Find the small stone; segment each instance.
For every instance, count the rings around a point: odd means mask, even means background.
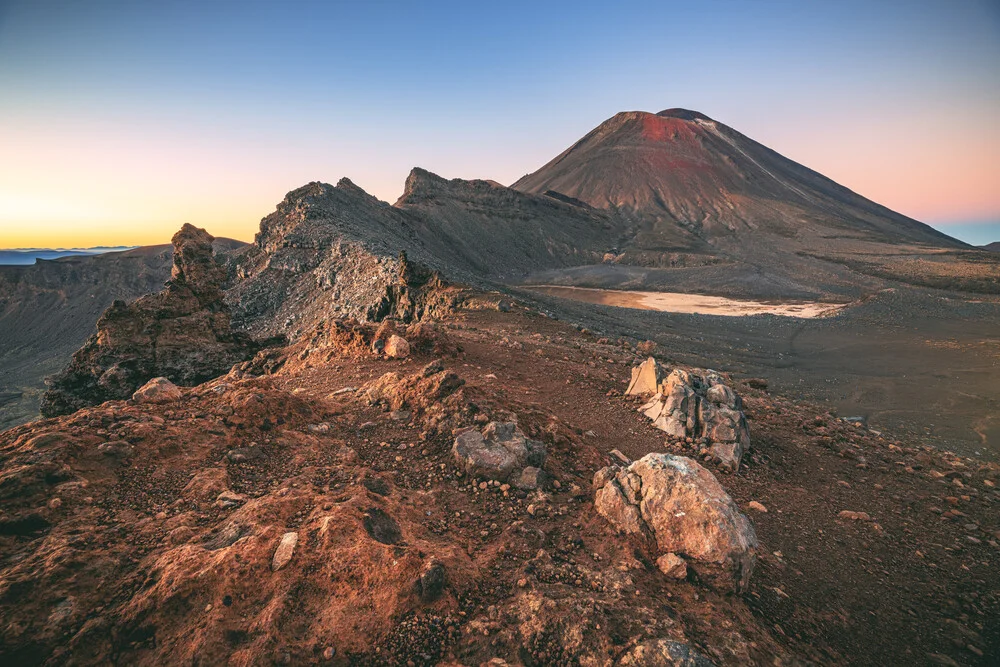
[[[426,603],[432,602],[438,599],[444,591],[446,584],[446,575],[444,566],[438,562],[430,562],[420,576],[416,584],[417,591],[422,601]]]
[[[848,510],[842,510],[838,516],[843,519],[862,521],[870,521],[871,517],[865,512],[852,511]]]
[[[609,453],[610,456],[615,459],[619,462],[624,465],[628,465],[631,463],[631,459],[625,455],[618,449],[612,449]]]
[[[245,495],[234,492],[230,490],[226,490],[217,495],[215,504],[218,506],[225,509],[237,506],[242,504],[248,499]]]
[[[409,356],[410,352],[410,347],[407,341],[403,338],[397,335],[391,335],[385,344],[384,353],[387,358],[396,359],[403,359]]]
[[[51,499],[48,503],[48,507],[51,509],[58,509],[62,504],[62,500],[57,497]]]
[[[757,501],[750,501],[747,506],[749,510],[750,509],[763,513],[767,513],[768,511],[766,507],[761,503]]]
[[[663,574],[671,578],[680,579],[686,578],[687,574],[687,565],[684,559],[673,553],[666,553],[658,558],[656,562],[658,567]]]
[[[537,467],[530,466],[523,469],[519,474],[515,474],[513,483],[516,488],[527,491],[538,489],[544,482],[545,473]]]
[[[324,660],[332,660],[336,653],[335,649],[332,647],[326,647],[324,650],[322,655]]]
[[[272,562],[272,571],[277,571],[284,567],[292,558],[298,539],[298,532],[288,532],[283,535],[275,551]]]

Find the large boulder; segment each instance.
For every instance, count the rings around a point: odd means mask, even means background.
[[[452,450],[458,466],[465,473],[473,477],[506,482],[515,472],[520,472],[529,467],[540,469],[544,463],[546,455],[546,449],[543,443],[527,438],[514,422],[490,422],[482,432],[471,430],[464,432],[456,438]]]
[[[737,470],[744,454],[750,447],[749,428],[743,411],[741,397],[714,371],[698,373],[675,369],[656,385],[655,396],[638,409],[652,420],[654,426],[676,439],[706,439],[712,455],[719,464],[732,471]],[[633,370],[633,379],[629,389],[632,394],[632,387],[646,388],[651,378],[657,377],[655,360],[651,359]]]
[[[389,337],[385,344],[384,353],[387,358],[394,359],[402,359],[408,357],[410,353],[410,347],[407,341],[400,336],[394,334]]]
[[[654,546],[657,555],[674,554],[687,560],[698,576],[717,588],[744,591],[754,568],[758,543],[752,525],[709,471],[690,458],[654,452],[626,467],[610,466],[595,474],[595,509],[621,532],[640,536]]]

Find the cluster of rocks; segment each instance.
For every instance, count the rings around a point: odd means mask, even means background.
[[[109,400],[125,400],[149,379],[162,376],[177,384],[191,386],[224,374],[236,363],[252,357],[259,347],[248,336],[232,330],[229,311],[222,298],[226,272],[213,255],[213,237],[204,230],[185,224],[172,239],[174,251],[171,278],[162,292],[142,297],[130,304],[116,300],[97,322],[97,331],[74,356],[65,370],[47,380],[48,388],[41,402],[41,413],[47,417],[61,415]]]
[[[654,358],[650,357],[647,361],[632,370],[632,376],[626,395],[654,396],[638,409],[653,421],[653,425],[673,438],[681,440],[691,439],[706,443],[711,456],[724,467],[733,471],[737,470],[743,456],[750,447],[749,429],[742,408],[742,398],[724,380],[718,373],[709,370],[699,373],[675,369],[664,377]]]
[[[709,471],[690,458],[661,453],[652,453],[626,466],[612,465],[599,470],[594,477],[595,509],[621,532],[645,540],[656,555],[657,564],[669,577],[686,577],[689,564],[699,578],[718,588],[740,592],[746,589],[755,564],[758,542],[752,525]]]
[[[466,381],[455,373],[446,369],[439,359],[426,365],[415,374],[403,375],[396,372],[390,372],[360,387],[357,392],[369,405],[381,405],[394,420],[422,422],[429,433],[457,427],[456,418],[463,404],[462,388]]]
[[[517,488],[524,490],[535,490],[544,483],[544,474],[542,470],[547,452],[544,443],[527,438],[514,422],[491,422],[481,431],[470,429],[458,435],[453,444],[452,452],[459,469],[470,477],[501,482],[510,482]]]

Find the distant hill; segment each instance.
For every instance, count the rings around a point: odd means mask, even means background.
[[[980,247],[983,249],[992,252],[1000,252],[1000,241],[996,241]]]
[[[126,246],[108,247],[101,246],[89,248],[57,249],[36,248],[22,249],[0,249],[0,265],[33,265],[36,259],[54,260],[64,257],[87,256],[112,252],[119,252],[130,249],[136,246]]]

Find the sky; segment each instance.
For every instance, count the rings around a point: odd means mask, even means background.
[[[288,191],[314,180],[336,183],[343,175],[385,201],[396,201],[410,168],[418,165],[448,178],[487,178],[508,184],[545,163],[602,121],[622,110],[696,109],[879,203],[975,244],[1000,240],[1000,4],[994,0],[904,0],[637,2],[327,2],[261,1],[137,2],[0,0],[0,247],[75,247],[164,243],[186,221],[222,236],[248,240]]]

